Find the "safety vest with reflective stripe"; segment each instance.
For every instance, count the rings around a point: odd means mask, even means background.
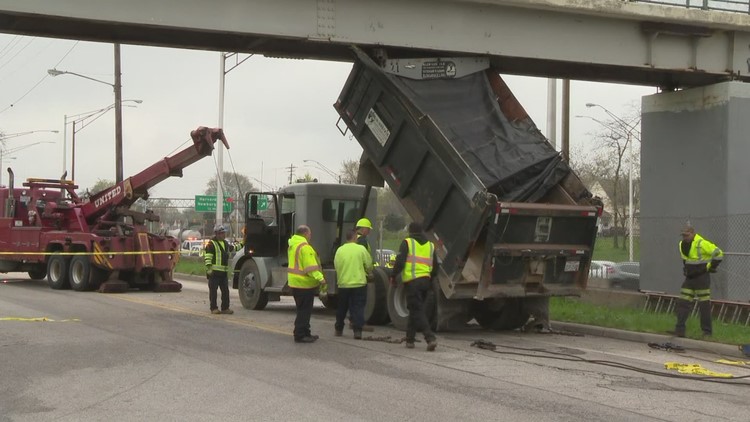
[[[700,265],[708,267],[708,265],[712,260],[719,261],[723,260],[723,251],[714,244],[708,240],[703,238],[699,234],[695,233],[688,255],[685,255],[682,250],[682,241],[679,242],[679,248],[681,256],[686,266],[693,265]]]
[[[207,247],[204,254],[204,260],[207,270],[227,272],[228,268],[226,264],[226,260],[228,257],[226,241],[218,241],[213,238],[210,242],[213,246],[212,250]]]
[[[289,239],[288,258],[288,274],[287,279],[289,287],[308,289],[318,287],[320,283],[324,278],[317,253],[304,237],[299,235],[294,235]]]
[[[434,244],[428,240],[425,244],[420,244],[413,238],[406,238],[408,252],[406,257],[404,269],[402,273],[402,281],[406,283],[412,280],[423,277],[429,277],[433,268]]]

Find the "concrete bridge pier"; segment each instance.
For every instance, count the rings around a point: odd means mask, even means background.
[[[750,253],[750,84],[739,82],[726,82],[680,91],[661,93],[642,98],[641,201],[641,288],[677,294],[683,279],[678,248],[680,228],[689,221],[700,234],[714,242],[725,251]],[[712,295],[714,299],[746,301],[750,298],[750,290],[746,285],[750,272],[750,257],[727,256],[718,273],[712,275]]]

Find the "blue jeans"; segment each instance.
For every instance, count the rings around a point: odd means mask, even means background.
[[[353,288],[346,288],[338,287],[338,298],[335,327],[335,331],[343,331],[345,319],[348,311],[350,313],[354,332],[361,332],[365,323],[364,319],[364,315],[367,293],[367,285]]]

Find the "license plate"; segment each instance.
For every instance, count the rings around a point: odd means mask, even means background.
[[[580,264],[580,261],[566,261],[564,271],[567,272],[577,272],[579,268]]]

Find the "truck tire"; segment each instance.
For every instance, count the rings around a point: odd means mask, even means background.
[[[261,285],[260,273],[256,263],[251,259],[243,263],[239,276],[238,285],[238,291],[240,300],[244,308],[254,310],[263,310],[266,306],[268,302],[268,294],[262,290]]]
[[[74,256],[70,262],[68,276],[71,288],[76,291],[86,291],[93,290],[90,281],[92,271],[90,258],[87,256]]]
[[[433,330],[437,332],[454,331],[464,329],[472,317],[471,310],[471,300],[467,299],[447,299],[440,286],[439,282],[433,280],[434,297],[435,301],[427,307],[427,315],[431,322]]]
[[[40,266],[30,271],[28,271],[28,273],[29,277],[33,280],[42,280],[46,277],[47,273],[46,271],[46,267]]]
[[[407,305],[405,290],[403,283],[399,282],[394,286],[389,284],[387,292],[387,306],[389,317],[394,327],[399,330],[406,330],[407,328],[409,313]]]
[[[68,276],[68,267],[69,261],[63,256],[58,254],[54,254],[49,257],[47,268],[47,273],[48,283],[51,288],[57,290],[66,289],[70,288]]]
[[[383,325],[389,323],[388,303],[387,299],[388,287],[388,276],[385,270],[381,267],[376,267],[373,272],[374,280],[367,284],[367,300],[365,306],[365,320],[368,325]]]
[[[514,298],[512,299],[502,299],[502,305],[498,307],[498,303],[488,300],[479,302],[475,302],[475,306],[473,314],[474,318],[483,328],[498,331],[512,330],[520,328],[528,321],[530,314],[523,306],[523,299]]]

